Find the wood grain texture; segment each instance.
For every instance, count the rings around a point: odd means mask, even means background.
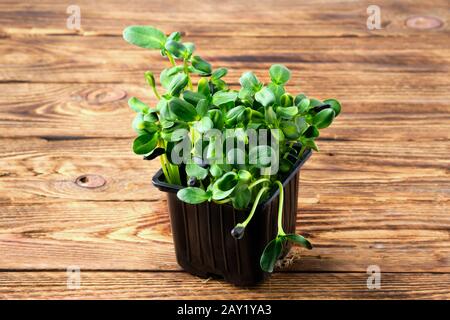
[[[420,79],[426,79],[435,86],[436,93],[444,93],[443,86],[448,84],[448,56],[449,46],[446,40],[449,36],[436,36],[436,40],[424,39],[417,47],[405,48],[411,40],[392,38],[382,39],[377,42],[370,38],[356,42],[345,38],[337,40],[330,50],[329,39],[303,38],[286,47],[286,38],[274,39],[267,37],[252,39],[245,51],[238,46],[242,39],[219,39],[213,46],[196,38],[189,39],[197,44],[199,54],[210,61],[216,67],[229,67],[229,73],[226,78],[232,84],[236,84],[241,73],[246,70],[252,70],[265,81],[268,77],[267,71],[272,63],[284,63],[296,73],[289,84],[297,88],[309,89],[321,85],[331,85],[330,90],[335,90],[347,86],[369,86],[385,90],[387,94],[392,94],[392,84],[397,84],[400,88],[412,85],[419,87]],[[6,38],[0,42],[0,50],[5,53],[0,57],[2,68],[2,81],[13,81],[71,83],[78,82],[115,83],[119,82],[134,83],[142,83],[143,71],[148,70],[158,73],[164,68],[169,66],[168,62],[157,52],[137,48],[127,43],[120,37],[101,37],[43,36],[41,37],[28,37]],[[406,78],[404,74],[417,73],[417,77]],[[426,86],[421,89],[426,93],[430,88]],[[406,83],[398,83],[401,78]],[[331,79],[328,74],[334,74]],[[89,50],[89,55],[84,54]],[[319,89],[320,94],[325,94]]]
[[[0,298],[7,299],[21,298],[32,299],[169,299],[175,296],[182,299],[287,299],[291,300],[316,299],[450,299],[450,275],[444,274],[384,273],[381,279],[381,288],[377,290],[368,290],[367,285],[367,273],[298,273],[276,274],[262,285],[246,288],[239,288],[213,279],[207,280],[193,277],[182,272],[173,273],[151,272],[93,272],[81,270],[81,287],[77,289],[67,289],[67,272],[0,272]]]
[[[50,0],[35,2],[5,0],[0,3],[0,210],[0,298],[28,298],[251,299],[390,299],[449,299],[450,249],[450,57],[448,1],[376,1],[381,10],[382,30],[369,31],[366,26],[368,1],[325,0],[315,1],[269,0],[191,1],[187,11],[185,2],[172,0],[162,1],[76,1],[81,9],[81,31],[66,29],[67,3]],[[144,161],[132,154],[130,145],[135,133],[129,127],[133,115],[126,104],[129,97],[138,96],[152,105],[157,103],[144,83],[143,72],[148,69],[158,73],[168,64],[157,53],[133,47],[121,39],[122,28],[131,24],[155,25],[167,32],[182,31],[185,40],[195,42],[199,54],[214,65],[230,68],[226,78],[234,89],[243,71],[252,70],[265,82],[268,78],[267,70],[272,63],[285,63],[294,73],[287,90],[320,98],[337,97],[343,104],[343,111],[332,127],[320,133],[320,150],[305,165],[301,174],[297,231],[308,236],[316,246],[311,252],[296,247],[269,281],[255,288],[237,288],[217,280],[205,281],[182,272],[176,262],[164,194],[152,186],[149,180],[159,167],[158,161]],[[82,268],[82,289],[67,290],[65,269],[72,264]],[[368,291],[366,270],[369,265],[379,265],[382,272],[382,289]],[[86,173],[106,182],[98,188],[84,188],[75,182]],[[436,27],[427,30],[414,27],[414,17],[428,17],[438,22]]]
[[[0,167],[9,169],[1,172],[0,184],[2,188],[3,214],[1,220],[0,248],[5,252],[0,268],[26,269],[31,268],[63,268],[74,263],[88,269],[106,269],[110,268],[148,270],[178,269],[175,261],[164,194],[150,185],[149,179],[158,168],[158,161],[147,162],[131,154],[129,150],[130,139],[100,139],[56,140],[37,138],[29,138],[19,145],[11,139],[4,139],[6,147],[0,153]],[[384,143],[377,148],[367,147],[367,142],[323,141],[323,153],[315,154],[302,170],[300,186],[298,226],[299,231],[310,236],[316,249],[309,252],[299,252],[303,259],[295,261],[289,270],[364,271],[368,264],[381,264],[386,271],[446,271],[450,270],[448,191],[450,187],[448,176],[449,161],[445,158],[446,148],[430,148],[417,155],[416,147],[400,147],[395,143]],[[88,173],[94,173],[106,179],[106,184],[98,189],[85,189],[75,184],[76,177]],[[386,153],[395,153],[395,159],[386,159]],[[122,255],[124,251],[133,253],[132,257]],[[47,223],[48,219],[53,221],[51,229]],[[8,250],[13,245],[21,250]],[[355,256],[348,261],[349,253]]]
[[[150,92],[142,83],[140,87],[136,85],[74,84],[65,85],[57,84],[9,84],[0,85],[4,94],[0,98],[0,133],[2,137],[21,137],[36,136],[45,137],[60,136],[97,137],[133,137],[134,133],[130,124],[134,116],[127,105],[128,97],[137,96],[154,106],[156,101],[149,97]],[[377,94],[367,96],[367,91],[376,89],[369,84],[359,91],[360,97],[349,91],[357,91],[357,86],[342,86],[341,90],[327,88],[319,97],[323,99],[338,96],[346,108],[344,113],[333,123],[334,127],[323,131],[322,137],[326,139],[345,140],[387,141],[391,143],[414,142],[425,146],[428,141],[444,141],[450,138],[450,110],[447,103],[450,97],[450,91],[444,89],[449,85],[440,86],[432,80],[433,76],[428,77],[414,76],[416,84],[404,84],[407,91],[419,91],[416,96],[403,96],[399,100],[395,97],[398,93],[387,95],[385,87],[377,89]],[[297,90],[296,92],[304,91],[309,94],[312,90]],[[423,83],[429,83],[430,87],[424,88]],[[414,135],[409,133],[414,126]],[[321,86],[324,88],[328,85],[324,82]],[[395,107],[391,102],[396,100]],[[444,80],[449,84],[450,80]]]
[[[187,4],[182,1],[173,0],[167,1],[148,1],[142,0],[125,2],[118,0],[93,3],[88,0],[79,0],[78,4],[82,10],[83,18],[81,34],[94,35],[120,35],[124,27],[131,24],[142,24],[157,25],[168,32],[182,31],[189,35],[195,35],[204,37],[219,36],[232,37],[236,36],[251,37],[259,36],[286,37],[294,36],[313,37],[342,37],[369,36],[374,35],[366,27],[367,14],[366,8],[373,3],[369,1],[321,0],[294,1],[252,0],[244,2],[236,0],[222,2],[210,1],[197,1]],[[50,0],[19,4],[12,0],[2,1],[0,21],[6,34],[15,33],[40,34],[44,33],[57,34],[71,33],[65,27],[67,5]],[[405,24],[405,19],[411,16],[426,14],[438,17],[445,22],[449,18],[448,2],[444,0],[434,0],[430,3],[403,0],[399,1],[380,0],[376,3],[383,9],[383,31],[378,31],[375,35],[386,36],[411,36],[422,35],[419,30],[408,28]],[[448,34],[448,26],[444,23],[440,28],[429,30],[429,33]]]

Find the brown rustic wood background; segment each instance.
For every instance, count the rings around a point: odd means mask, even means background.
[[[274,0],[220,1],[194,0],[32,1],[0,0],[0,298],[184,298],[196,299],[277,298],[294,299],[317,298],[450,298],[450,265],[449,160],[450,149],[449,0],[415,1]],[[343,102],[343,113],[331,128],[324,130],[319,142],[321,153],[314,154],[302,171],[297,231],[309,236],[316,248],[311,251],[295,250],[293,255],[302,257],[276,273],[265,284],[252,288],[237,288],[218,280],[205,281],[183,272],[176,264],[165,197],[149,183],[160,162],[147,162],[132,154],[130,147],[134,134],[129,125],[133,115],[126,103],[128,97],[136,95],[151,103],[155,102],[143,79],[144,70],[160,71],[165,61],[156,53],[133,47],[122,40],[120,31],[129,24],[149,24],[168,32],[183,31],[185,39],[196,43],[199,54],[217,66],[229,67],[228,80],[235,85],[242,71],[254,70],[260,78],[267,80],[267,69],[273,63],[284,63],[294,72],[288,89],[320,98],[336,97]],[[367,6],[376,3],[381,9],[382,29],[371,31],[366,28]],[[71,3],[81,7],[81,30],[73,31],[66,28],[67,8]],[[75,265],[81,267],[81,289],[67,289],[66,267]],[[367,290],[368,265],[379,265],[382,273],[380,290]]]

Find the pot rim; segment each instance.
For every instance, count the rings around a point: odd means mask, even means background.
[[[160,190],[160,191],[172,193],[176,193],[180,190],[185,188],[184,186],[174,185],[175,184],[170,184],[161,179],[161,177],[164,178],[163,170],[160,168],[155,174],[152,179],[152,184]],[[305,152],[302,158],[299,159],[294,163],[293,170],[283,179],[282,184],[284,188],[288,182],[294,177],[303,165],[310,157],[312,154],[312,150],[308,148]],[[276,189],[267,200],[259,204],[258,207],[261,209],[263,209],[276,198],[279,194],[279,190],[277,187]],[[227,205],[231,206],[228,202],[222,205]]]

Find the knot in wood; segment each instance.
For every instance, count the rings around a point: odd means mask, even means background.
[[[87,175],[82,175],[77,178],[75,182],[78,186],[85,188],[93,189],[94,188],[98,188],[104,186],[106,183],[106,181],[102,176],[90,174],[85,174]]]
[[[127,95],[126,91],[116,88],[97,88],[87,93],[86,98],[89,104],[104,104],[109,103],[120,100],[126,97]]]
[[[443,21],[440,19],[436,17],[430,16],[413,16],[415,17],[411,17],[406,20],[406,26],[410,28],[423,30],[439,28],[443,25]]]

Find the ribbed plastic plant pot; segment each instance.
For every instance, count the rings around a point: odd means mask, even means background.
[[[217,204],[213,202],[207,202],[196,205],[187,204],[178,199],[176,193],[184,187],[165,183],[163,171],[159,170],[152,179],[153,184],[160,190],[167,193],[168,207],[177,261],[182,268],[192,274],[204,278],[212,277],[221,278],[230,283],[240,286],[249,286],[257,284],[265,280],[270,275],[260,269],[260,257],[267,243],[277,235],[277,222],[279,195],[278,189],[273,189],[270,197],[264,202],[259,205],[252,219],[246,228],[243,238],[238,240],[231,236],[231,231],[237,223],[243,221],[247,216],[250,210],[236,210],[229,204]],[[283,216],[283,227],[286,233],[295,233],[300,169],[311,154],[310,149],[294,165],[294,169],[283,178],[284,193]],[[281,256],[286,256],[291,244],[287,244]]]

